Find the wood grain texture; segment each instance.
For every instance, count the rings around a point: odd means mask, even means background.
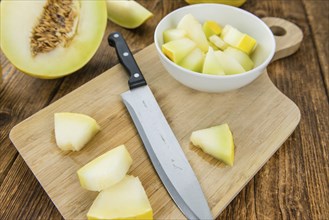
[[[329,110],[325,79],[328,83],[328,72],[324,71],[324,67],[328,64],[327,60],[328,48],[328,1],[303,1],[299,0],[287,1],[269,0],[265,1],[249,0],[241,7],[261,17],[270,16],[284,18],[296,24],[303,30],[304,38],[299,51],[291,57],[272,63],[268,68],[270,78],[279,89],[297,104],[301,111],[301,122],[295,131],[279,150],[265,165],[220,215],[217,219],[327,219],[329,207],[328,180],[328,145],[329,135],[328,120]],[[1,53],[0,58],[3,69],[3,83],[0,87],[0,154],[1,179],[0,186],[0,219],[61,219],[61,216],[20,156],[18,156],[14,146],[10,142],[8,135],[10,130],[14,125],[56,100],[62,97],[118,63],[114,53],[109,52],[105,37],[102,44],[94,58],[84,68],[70,76],[57,80],[48,81],[30,78],[22,74],[13,67]],[[119,31],[123,33],[132,51],[137,52],[153,42],[153,32],[158,21],[165,15],[173,10],[187,4],[182,0],[171,0],[161,1],[137,0],[152,11],[155,16],[145,24],[136,30],[126,30],[110,22],[108,23],[107,34],[113,31]],[[23,180],[22,187],[16,187]]]
[[[7,196],[0,196],[0,202],[2,205],[0,212],[1,219],[14,219],[12,213],[15,210],[22,210],[16,214],[15,219],[37,219],[41,216],[43,216],[43,219],[62,218],[55,207],[49,208],[44,208],[48,206],[53,206],[52,202],[49,200],[48,196],[38,182],[34,177],[32,172],[26,165],[24,161],[21,156],[18,156],[9,172],[0,188],[0,192],[7,192]],[[32,203],[30,201],[31,197],[35,198],[36,202]],[[24,201],[25,205],[23,207],[19,204]],[[15,180],[17,184],[13,186],[12,181]],[[29,179],[33,181],[25,181]]]
[[[11,65],[1,52],[1,60],[4,82],[1,86],[0,95],[1,105],[0,114],[1,122],[0,120],[1,131],[0,138],[1,142],[0,155],[0,186],[1,184],[14,161],[17,155],[16,150],[12,146],[8,138],[9,130],[16,124],[25,118],[31,115],[39,110],[49,104],[49,98],[53,97],[53,92],[62,80],[54,81],[42,81],[23,75]],[[16,90],[19,86],[20,91]],[[7,81],[8,78],[12,80]]]
[[[303,43],[298,54],[289,62],[283,59],[274,69],[269,68],[269,72],[275,74],[276,79],[274,81],[280,90],[297,103],[301,110],[301,118],[304,118],[295,133],[295,137],[299,144],[292,145],[288,145],[283,154],[289,155],[290,159],[282,162],[287,163],[293,159],[299,166],[285,165],[285,171],[280,180],[287,183],[292,182],[298,182],[297,186],[287,185],[281,189],[279,198],[282,202],[282,214],[283,218],[324,219],[329,215],[328,209],[320,208],[329,206],[329,187],[319,187],[319,184],[325,186],[329,185],[329,179],[327,162],[328,158],[328,146],[329,134],[328,130],[329,112],[328,98],[326,94],[326,88],[322,78],[323,74],[317,58],[313,37],[306,15],[300,13],[296,14],[287,12],[295,10],[300,11],[304,10],[303,4],[297,5],[292,2],[286,5],[285,16],[289,17],[292,21],[299,21],[299,27],[303,28],[304,38]],[[288,75],[279,70],[284,66],[295,69],[293,74]],[[295,152],[291,147],[299,147],[299,151]],[[323,10],[327,10],[324,5]],[[315,160],[318,165],[314,164]],[[317,3],[322,5],[322,2]],[[321,24],[316,24],[322,26]]]
[[[197,92],[178,83],[162,67],[154,46],[153,44],[135,55],[136,59],[145,77],[176,136],[179,141],[199,180],[214,216],[218,215],[239,192],[281,145],[297,126],[300,116],[299,110],[293,103],[277,90],[265,74],[250,85],[239,90],[223,94],[211,94]],[[67,219],[81,219],[85,217],[88,210],[97,193],[88,192],[80,187],[76,175],[76,171],[90,160],[111,149],[122,144],[126,145],[134,161],[130,174],[139,177],[145,188],[153,208],[156,219],[182,219],[182,215],[164,189],[146,155],[143,145],[121,100],[120,95],[128,89],[126,73],[121,65],[117,65],[41,111],[14,127],[10,135],[12,141],[26,162],[63,216]],[[85,113],[97,119],[103,131],[82,151],[75,153],[64,153],[56,146],[53,129],[53,113],[66,111]],[[227,167],[213,158],[204,154],[190,144],[189,138],[192,131],[202,129],[226,122],[229,124],[234,134],[236,148],[235,153],[235,162],[233,167]],[[293,38],[284,42],[293,46],[280,50],[281,54],[288,54],[297,41]],[[278,49],[283,43],[278,42]]]
[[[253,182],[247,185],[240,194],[250,196],[250,192],[254,192],[253,196],[245,197],[249,199],[244,201],[244,197],[237,197],[221,215],[219,219],[233,219],[230,215],[238,213],[235,217],[239,219],[327,219],[329,203],[328,196],[328,168],[327,164],[328,154],[328,100],[322,78],[322,73],[318,65],[317,52],[312,40],[313,36],[305,14],[303,4],[298,1],[258,1],[257,3],[250,1],[251,6],[256,14],[261,17],[265,15],[282,17],[298,25],[303,30],[304,38],[300,49],[294,56],[275,62],[268,67],[269,74],[275,85],[297,104],[301,110],[301,122],[292,136],[257,175]],[[307,2],[319,8],[319,14],[324,13],[329,10],[319,1]],[[327,20],[319,18],[313,28],[318,25],[323,26]],[[306,176],[306,172],[313,175],[313,177]],[[325,40],[320,43],[326,45]],[[321,196],[316,190],[321,191]],[[283,70],[292,70],[287,72]]]
[[[329,1],[319,1],[318,4],[312,4],[312,2],[305,0],[303,0],[304,5],[307,17],[310,24],[310,30],[312,34],[311,38],[315,45],[318,52],[317,56],[319,61],[322,74],[323,80],[325,84],[327,95],[329,94],[329,62],[328,64],[329,56],[329,40],[328,42],[329,36],[329,10],[324,10],[329,8]]]

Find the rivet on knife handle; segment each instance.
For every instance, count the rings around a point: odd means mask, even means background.
[[[129,88],[132,89],[137,88],[141,86],[143,86],[147,84],[135,60],[123,37],[122,36],[119,32],[115,32],[110,34],[108,38],[108,42],[110,46],[115,47],[117,55],[121,63],[125,68],[129,74],[130,78],[128,82]]]

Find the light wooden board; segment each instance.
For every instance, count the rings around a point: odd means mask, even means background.
[[[235,91],[221,94],[212,94],[195,91],[180,84],[168,75],[160,63],[153,44],[138,53],[135,57],[147,81],[186,155],[199,180],[214,216],[218,215],[276,151],[293,131],[300,120],[300,113],[298,107],[274,87],[266,72],[248,86]],[[125,144],[133,159],[133,164],[128,174],[140,177],[150,201],[156,219],[185,219],[168,195],[151,164],[133,123],[126,109],[121,100],[120,94],[128,89],[126,73],[121,65],[117,65],[14,127],[10,134],[10,138],[36,177],[65,219],[84,219],[89,208],[98,193],[87,191],[80,187],[76,172],[81,167],[92,159],[121,144]],[[91,116],[99,122],[102,130],[84,149],[79,152],[64,153],[56,145],[54,137],[53,113],[67,111],[83,113]],[[234,136],[235,146],[235,161],[233,167],[226,166],[190,144],[189,138],[192,131],[216,125],[228,122]]]

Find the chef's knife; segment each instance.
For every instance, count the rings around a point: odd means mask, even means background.
[[[116,32],[109,35],[108,41],[111,46],[115,47],[118,58],[127,71],[130,77],[128,82],[130,90],[121,94],[123,101],[129,112],[144,144],[152,163],[165,187],[176,204],[188,219],[213,219],[208,205],[198,181],[176,138],[166,120],[155,98],[147,84],[133,56],[121,34]]]

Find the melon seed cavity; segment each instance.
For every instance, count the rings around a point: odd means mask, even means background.
[[[73,38],[75,34],[79,17],[79,4],[77,0],[47,0],[42,13],[38,20],[37,25],[33,29],[31,34],[30,43],[30,48],[33,57],[40,53],[46,53],[51,51],[60,45],[67,47],[70,42]]]

